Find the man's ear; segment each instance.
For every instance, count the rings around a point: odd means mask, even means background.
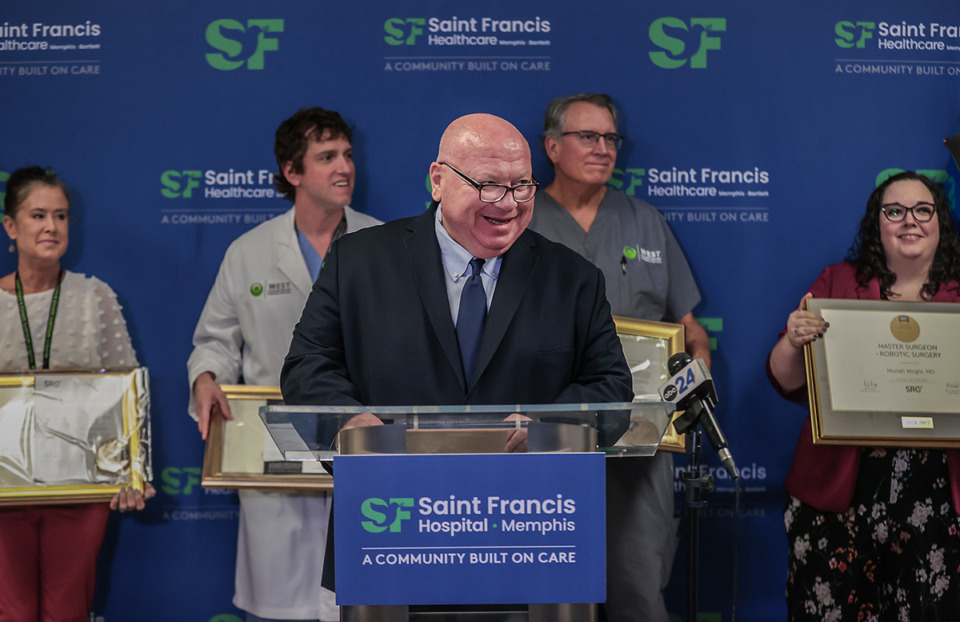
[[[434,200],[438,202],[441,200],[441,179],[442,165],[437,162],[433,162],[430,166],[429,173],[429,178],[431,186],[431,195]]]
[[[544,148],[547,156],[550,161],[555,164],[559,156],[560,141],[557,137],[549,136],[544,137]]]
[[[286,161],[282,167],[282,172],[287,181],[294,187],[298,187],[300,184],[301,175],[295,172],[292,161]]]

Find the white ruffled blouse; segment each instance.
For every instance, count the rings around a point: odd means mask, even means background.
[[[65,271],[51,343],[50,368],[55,369],[92,369],[122,367],[136,367],[138,363],[116,295],[107,284],[94,277]],[[9,371],[30,369],[16,296],[0,289],[0,370]],[[46,329],[53,290],[24,295],[37,368],[42,368]]]

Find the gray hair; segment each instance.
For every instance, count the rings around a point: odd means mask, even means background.
[[[578,102],[586,102],[607,109],[610,113],[615,127],[618,127],[618,112],[610,96],[606,94],[596,93],[583,93],[556,98],[551,101],[546,108],[544,120],[543,137],[550,136],[559,138],[563,131],[567,112],[571,104]]]
[[[571,104],[579,102],[589,103],[607,109],[611,115],[615,129],[618,125],[618,113],[612,99],[609,95],[600,93],[581,93],[555,98],[549,103],[545,111],[543,133],[541,137],[541,147],[544,147],[544,139],[549,136],[560,139],[564,130],[567,112]],[[547,160],[550,166],[555,166],[548,156]]]

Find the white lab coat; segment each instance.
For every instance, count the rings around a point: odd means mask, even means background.
[[[281,367],[312,283],[298,243],[293,209],[244,233],[229,246],[194,333],[194,349],[187,363],[190,387],[201,373],[211,371],[219,384],[235,384],[242,377],[246,384],[278,386]],[[330,501],[326,494],[241,491],[234,606],[263,618],[339,620],[333,593],[320,587]],[[381,222],[346,207],[347,234]],[[190,415],[197,418],[191,390]]]

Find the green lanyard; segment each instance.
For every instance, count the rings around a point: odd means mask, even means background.
[[[25,304],[22,284],[17,270],[15,274],[15,286],[17,299],[22,325],[30,369],[36,369],[36,363],[34,349]],[[43,355],[43,369],[50,369],[50,356],[52,337],[59,299],[61,282],[63,277],[62,269],[58,276],[57,284],[53,293],[48,317]]]

